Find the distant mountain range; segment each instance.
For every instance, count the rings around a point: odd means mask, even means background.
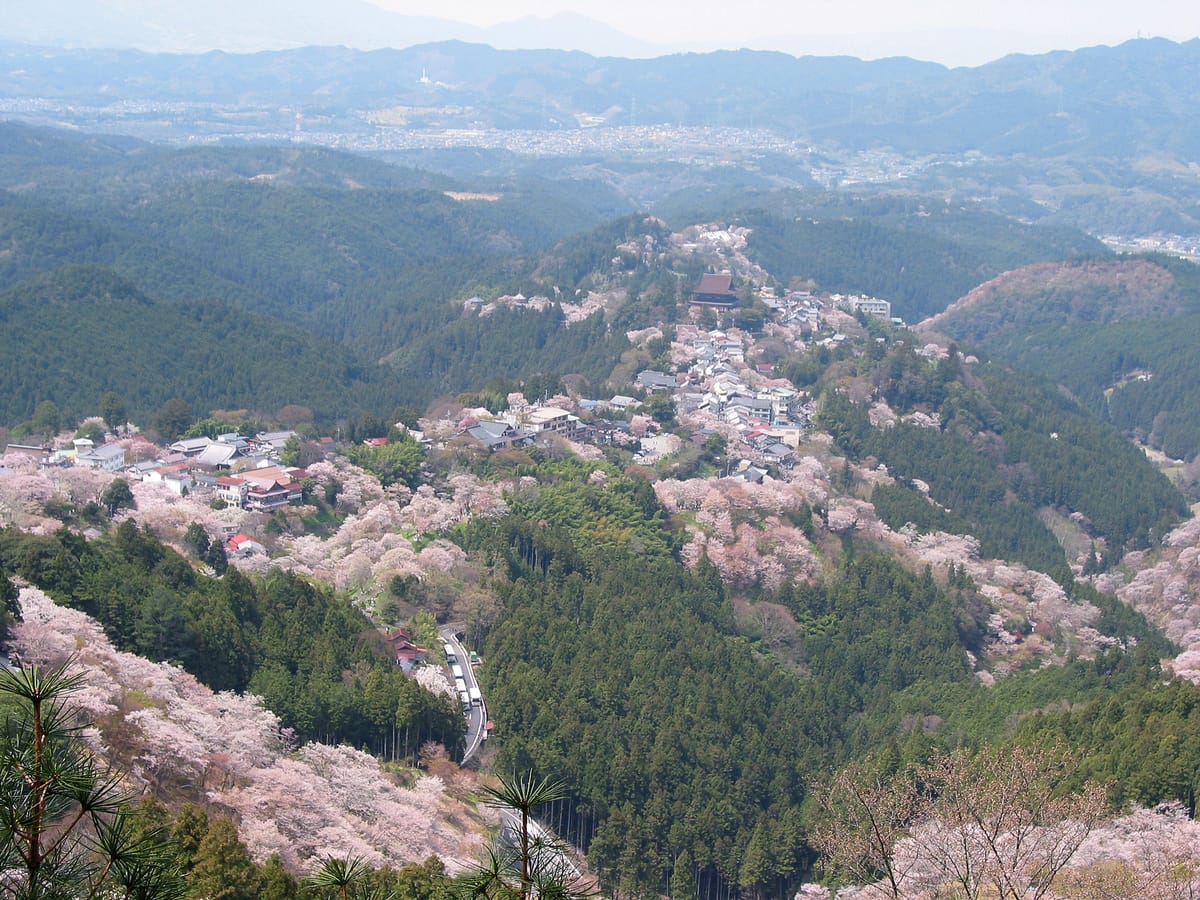
[[[8,0],[0,30],[0,38],[52,47],[137,49],[150,52],[201,53],[217,49],[235,52],[289,49],[311,45],[348,47],[366,50],[407,47],[430,42],[461,40],[509,49],[561,47],[586,50],[597,55],[648,56],[663,54],[666,48],[641,41],[585,16],[563,13],[545,17],[526,17],[484,28],[446,18],[397,14],[362,0],[293,0],[285,4],[268,0],[213,0],[200,4],[185,0],[58,0],[48,3],[32,0]]]
[[[453,20],[458,10],[447,6],[444,17],[407,15],[386,10],[366,0],[214,0],[201,4],[183,0],[8,0],[0,25],[0,39],[54,47],[132,49],[154,52],[202,53],[207,51],[254,52],[320,45],[372,50],[454,40],[486,44],[499,49],[556,49],[580,51],[603,57],[648,57],[740,47],[802,55],[854,55],[868,60],[904,54],[954,65],[971,65],[997,58],[1016,48],[1027,53],[1080,45],[1080,36],[956,27],[890,31],[866,21],[856,30],[843,33],[774,31],[755,35],[735,17],[721,40],[689,41],[668,29],[648,40],[629,35],[593,18],[565,11],[524,17],[484,27]]]
[[[0,45],[0,95],[12,111],[31,99],[111,109],[115,104],[184,103],[267,110],[303,107],[306,116],[343,117],[326,131],[401,128],[513,128],[569,131],[588,125],[666,125],[770,128],[786,138],[852,147],[891,147],[901,152],[1121,159],[1148,158],[1184,166],[1200,157],[1200,38],[1183,44],[1147,38],[1118,46],[1009,58],[968,70],[900,58],[868,62],[846,57],[794,57],[779,53],[748,51],[683,54],[650,59],[598,58],[574,51],[501,51],[482,45],[451,42],[372,52],[314,47],[269,53],[177,55],[105,50],[50,50],[23,45]]]

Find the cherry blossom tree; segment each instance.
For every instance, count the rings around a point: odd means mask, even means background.
[[[5,728],[0,732],[0,868],[3,872],[3,894],[14,897],[98,897],[114,893],[165,898],[182,897],[182,884],[164,842],[151,833],[140,833],[129,811],[130,797],[123,790],[118,776],[107,769],[78,738],[72,723],[68,699],[83,677],[62,666],[47,670],[34,665],[0,670],[0,693],[6,700]]]
[[[831,866],[883,896],[937,896],[950,885],[956,896],[1005,898],[1011,900],[1046,897],[1053,890],[1055,881],[1105,815],[1106,788],[1090,782],[1076,791],[1065,790],[1078,768],[1079,759],[1060,747],[1036,750],[1015,746],[985,749],[976,753],[960,750],[939,756],[918,770],[889,773],[860,768],[847,769],[818,790],[823,818],[813,837]]]
[[[41,591],[26,587],[19,592],[23,618],[12,628],[12,647],[21,660],[43,666],[58,666],[69,659],[82,675],[73,699],[80,711],[99,726],[85,735],[91,747],[121,765],[134,785],[168,784],[179,793],[232,811],[240,822],[242,839],[260,862],[277,852],[295,872],[317,864],[321,858],[357,856],[375,865],[412,863],[438,853],[453,872],[464,868],[484,847],[477,816],[449,796],[441,779],[410,772],[407,787],[400,784],[371,756],[349,748],[310,744],[296,750],[272,713],[254,696],[211,692],[182,670],[114,650],[97,623],[79,611],[57,606]]]

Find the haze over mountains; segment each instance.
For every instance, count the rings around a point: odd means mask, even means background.
[[[828,10],[814,10],[803,18],[774,15],[765,20],[750,10],[721,11],[722,27],[703,27],[702,22],[716,18],[710,8],[696,7],[672,15],[666,7],[615,28],[621,12],[607,9],[592,16],[546,5],[532,14],[520,9],[492,14],[493,25],[470,24],[470,10],[451,8],[427,15],[400,14],[368,0],[298,0],[294,3],[259,0],[244,3],[222,0],[197,5],[183,0],[55,0],[51,3],[11,0],[0,23],[1,39],[51,46],[82,48],[134,48],[152,52],[201,53],[216,49],[234,52],[253,52],[316,45],[364,49],[403,48],[423,43],[458,40],[506,49],[556,48],[612,57],[644,57],[742,47],[816,56],[851,55],[869,59],[903,55],[955,65],[977,65],[1013,52],[1033,53],[1125,40],[1141,32],[1074,23],[1074,28],[1045,16],[1035,24],[998,24],[985,18],[951,17],[932,22],[920,17],[881,16],[866,8],[852,23],[843,22]],[[1180,37],[1178,31],[1158,32]]]
[[[1168,160],[1158,171],[1185,166],[1200,155],[1200,114],[1191,100],[1200,92],[1200,39],[1181,44],[1149,38],[1105,48],[1006,59],[975,69],[951,69],[907,59],[797,58],[777,53],[746,51],[671,56],[646,60],[601,58],[561,51],[506,51],[454,42],[371,52],[319,47],[259,54],[149,55],[133,51],[49,50],[23,45],[0,46],[0,93],[6,112],[48,124],[65,123],[169,139],[254,135],[292,136],[293,112],[303,108],[306,131],[378,136],[378,150],[399,133],[427,129],[527,129],[568,132],[595,125],[766,128],[782,142],[827,142],[846,147],[889,147],[904,153],[965,153]],[[151,115],[147,102],[236,107],[239,115],[219,110],[215,121],[194,127],[195,114]]]
[[[527,17],[485,28],[447,18],[401,15],[361,0],[342,0],[333,16],[324,0],[299,0],[285,5],[262,1],[247,3],[219,0],[199,5],[182,0],[118,2],[111,0],[62,0],[51,10],[45,3],[12,0],[0,32],[5,39],[52,46],[103,48],[134,48],[152,52],[204,52],[215,49],[237,52],[286,49],[314,45],[376,49],[450,40],[460,40],[506,48],[559,47],[584,50],[600,55],[647,56],[664,52],[667,48],[638,40],[587,17],[566,13],[543,17]]]

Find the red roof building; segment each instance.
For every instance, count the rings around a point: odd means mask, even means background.
[[[738,299],[732,288],[732,276],[728,274],[704,274],[697,287],[692,293],[690,302],[695,305],[699,305],[729,309],[734,308],[738,303]]]

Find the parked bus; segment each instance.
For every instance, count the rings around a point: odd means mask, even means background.
[[[454,648],[450,643],[444,643],[443,648],[446,659],[450,663],[454,663],[456,659]]]
[[[452,664],[451,667],[452,676],[457,679],[461,679],[465,677],[464,672],[461,666],[456,664]]]
[[[482,698],[480,690],[477,686],[475,687],[471,687],[469,691],[469,698],[472,706],[482,706]]]

